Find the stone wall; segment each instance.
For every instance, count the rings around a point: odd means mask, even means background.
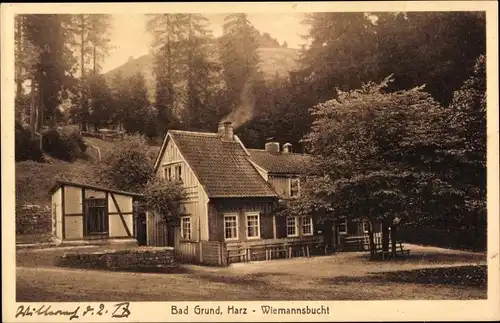
[[[52,227],[51,210],[50,206],[38,205],[16,205],[16,234],[43,234],[52,232]]]
[[[119,250],[91,252],[68,252],[63,256],[59,258],[58,265],[63,266],[81,268],[90,268],[114,270],[141,270],[148,269],[171,268],[176,266],[174,258],[174,248],[170,247],[139,247],[135,248]]]

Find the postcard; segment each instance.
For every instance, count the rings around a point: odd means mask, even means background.
[[[2,197],[3,321],[8,322],[171,322],[496,320],[500,319],[498,177],[498,4],[492,1],[401,1],[391,2],[65,3],[2,4]]]

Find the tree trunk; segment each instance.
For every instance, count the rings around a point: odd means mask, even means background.
[[[396,248],[397,230],[397,225],[393,225],[395,224],[391,225],[391,253],[393,258],[397,257],[396,256]]]
[[[81,87],[80,92],[81,90],[80,107],[80,112],[82,117],[81,120],[81,129],[85,131],[87,130],[85,121],[86,115],[86,111],[84,114],[83,108],[84,110],[84,106],[83,102],[85,97],[83,93],[84,93],[84,72],[85,74],[84,68],[85,46],[84,40],[85,30],[85,19],[84,15],[80,15],[81,21],[81,73],[81,77],[80,81]]]
[[[30,125],[31,139],[35,139],[36,125],[36,96],[35,92],[36,90],[34,81],[32,81],[31,99],[30,110]]]
[[[390,225],[388,221],[389,220],[384,219],[382,223],[382,249],[384,252],[388,252],[389,250],[389,229]]]
[[[370,257],[371,259],[375,258],[376,254],[376,246],[374,240],[374,231],[373,233],[374,222],[370,219],[369,224],[370,222],[369,230],[368,235],[369,233],[369,239],[370,253]]]
[[[96,73],[96,45],[94,42],[93,49],[93,74],[95,77]]]
[[[44,114],[43,95],[43,90],[44,89],[40,88],[40,93],[39,112],[39,145],[40,151],[44,152],[43,151],[43,122]]]

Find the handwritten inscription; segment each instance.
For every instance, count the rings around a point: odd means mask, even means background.
[[[90,305],[85,307],[77,306],[76,308],[68,310],[57,309],[50,305],[31,306],[31,305],[26,306],[22,305],[18,306],[15,317],[36,316],[64,316],[71,320],[86,316],[108,316],[112,318],[127,318],[131,313],[129,307],[129,302],[124,302],[118,303],[110,307],[101,303],[97,308]]]

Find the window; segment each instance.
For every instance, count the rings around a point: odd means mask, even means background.
[[[256,239],[260,238],[260,227],[259,214],[248,214],[246,215],[247,225],[247,238],[250,239]]]
[[[308,216],[304,216],[306,217],[302,217],[302,224],[301,222],[302,230],[302,234],[305,235],[311,235],[313,234],[313,230],[312,217]]]
[[[363,220],[362,224],[363,226],[363,231],[364,233],[368,233],[369,232],[370,224],[367,220]]]
[[[339,219],[338,224],[337,222],[337,227],[338,233],[347,233],[347,219],[345,218],[343,219]]]
[[[235,214],[233,215],[225,215],[224,218],[224,236],[225,240],[237,240],[238,238],[238,224],[237,215]]]
[[[290,197],[298,197],[299,195],[300,186],[299,179],[297,178],[292,178],[289,180],[290,190]]]
[[[181,165],[177,165],[176,167],[175,165],[175,178],[177,181],[181,181],[182,183],[182,167]]]
[[[171,167],[170,167],[166,166],[168,167],[164,167],[164,179],[170,181],[171,181],[172,177]]]
[[[191,240],[191,218],[189,217],[182,217],[181,220],[181,235],[182,239],[189,240]]]
[[[287,231],[287,236],[289,237],[298,236],[297,219],[297,217],[287,217],[286,221]]]

